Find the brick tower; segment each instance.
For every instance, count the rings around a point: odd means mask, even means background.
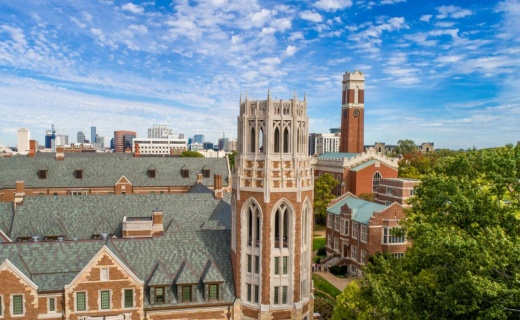
[[[295,97],[290,100],[273,100],[268,92],[267,100],[249,100],[246,95],[245,100],[240,99],[240,114],[238,118],[238,152],[236,158],[236,172],[233,178],[232,203],[232,259],[237,303],[236,314],[241,319],[312,319],[314,303],[311,296],[311,241],[313,197],[313,175],[308,154],[308,126],[309,122],[306,111],[307,105],[306,97],[302,102]]]
[[[353,73],[345,72],[342,83],[342,96],[341,133],[340,152],[356,153],[360,153],[364,151],[364,74],[356,70]]]

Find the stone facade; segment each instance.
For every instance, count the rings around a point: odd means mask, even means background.
[[[313,174],[310,160],[307,154],[308,146],[308,118],[306,113],[307,101],[289,100],[273,100],[268,93],[267,100],[241,100],[238,122],[239,145],[236,160],[236,173],[232,190],[232,258],[237,306],[240,319],[312,319],[313,302],[311,292],[312,280],[310,271],[313,190]]]

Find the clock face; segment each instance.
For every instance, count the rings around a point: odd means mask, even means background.
[[[353,112],[354,117],[359,117],[360,113],[361,112],[357,109],[356,108]]]

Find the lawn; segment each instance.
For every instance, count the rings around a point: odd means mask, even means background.
[[[317,250],[322,247],[325,246],[326,240],[326,238],[313,238],[313,243],[312,248],[313,251]]]
[[[315,289],[325,293],[334,298],[341,294],[341,291],[318,274],[313,274],[312,277],[313,277],[314,285]]]

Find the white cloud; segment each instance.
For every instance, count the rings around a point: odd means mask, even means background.
[[[458,62],[464,59],[464,55],[448,55],[446,56],[440,56],[435,60],[436,62],[441,64],[454,63]]]
[[[432,17],[432,15],[422,15],[419,20],[425,22],[427,22],[428,23]]]
[[[384,5],[390,4],[394,4],[402,2],[406,2],[406,0],[381,0],[381,4]]]
[[[437,9],[439,13],[436,17],[439,19],[444,19],[449,17],[452,18],[456,19],[461,18],[468,16],[473,15],[473,11],[472,11],[468,9],[462,9],[462,8],[451,5],[447,6],[442,6],[437,8]]]
[[[448,35],[452,37],[454,39],[458,38],[458,35],[459,29],[441,29],[437,30],[434,30],[429,32],[428,34],[431,36],[437,36]]]
[[[342,10],[353,5],[351,0],[319,0],[313,5],[317,8],[326,11],[330,11],[334,12],[338,10]]]
[[[300,14],[300,16],[302,19],[318,23],[323,21],[323,17],[318,13],[313,11],[307,10],[306,11],[302,11]]]
[[[146,34],[148,33],[148,29],[146,25],[135,25],[133,24],[128,27],[131,30],[141,34]]]
[[[140,6],[136,5],[132,3],[128,3],[124,5],[120,8],[124,11],[127,11],[136,14],[143,14],[144,12],[144,8]]]
[[[288,45],[285,51],[285,54],[290,57],[291,56],[292,56],[298,51],[297,47],[290,45]]]
[[[295,32],[291,33],[288,39],[289,41],[293,41],[297,40],[304,39],[304,36],[302,32],[298,31],[299,32]]]

